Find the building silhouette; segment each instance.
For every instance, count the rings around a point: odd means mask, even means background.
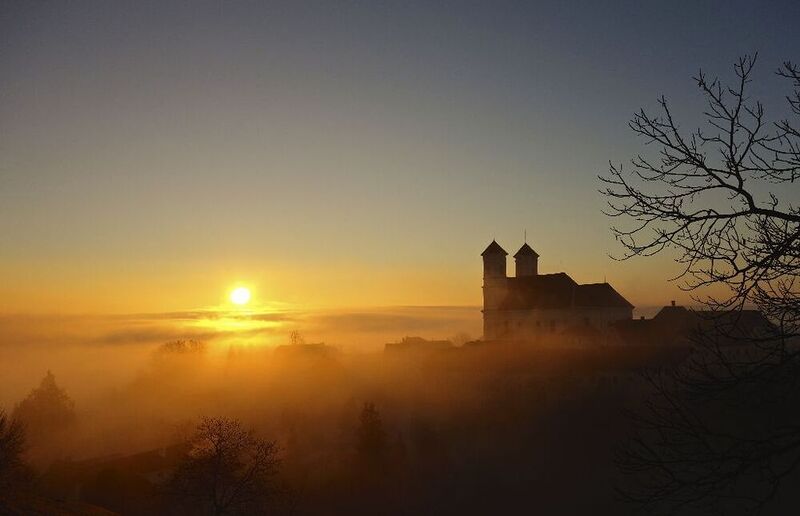
[[[591,332],[603,334],[611,329],[614,323],[632,319],[633,305],[607,283],[577,284],[567,273],[538,274],[538,255],[526,242],[515,254],[515,276],[509,277],[506,271],[507,253],[494,239],[482,253],[484,270],[483,275],[483,322],[484,340],[525,340],[534,339],[546,334]]]
[[[700,341],[726,346],[737,345],[749,346],[754,342],[764,342],[778,337],[780,333],[778,328],[767,319],[760,311],[752,309],[730,310],[694,310],[678,305],[673,300],[670,305],[662,307],[652,319],[644,318],[620,321],[614,324],[619,343],[627,345],[639,345],[643,344],[659,346],[682,345],[687,346]]]

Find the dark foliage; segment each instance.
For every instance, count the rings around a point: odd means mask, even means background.
[[[63,388],[57,385],[54,375],[49,370],[38,387],[32,390],[28,396],[16,405],[13,414],[14,419],[23,423],[31,440],[36,441],[46,438],[49,434],[63,430],[75,422],[74,403]]]
[[[0,493],[5,493],[27,479],[29,472],[23,460],[23,454],[25,450],[25,435],[23,426],[19,421],[11,418],[4,411],[0,410]]]
[[[188,354],[202,354],[206,352],[207,347],[205,343],[203,342],[191,339],[186,340],[182,339],[178,339],[164,343],[158,348],[157,353],[161,355]]]
[[[357,450],[360,458],[367,464],[371,466],[379,466],[386,460],[388,445],[387,436],[379,412],[373,403],[368,402],[364,404],[359,417],[359,424],[357,432]]]

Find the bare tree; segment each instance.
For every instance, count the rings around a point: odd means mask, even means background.
[[[656,372],[646,376],[654,394],[636,415],[637,434],[620,453],[619,463],[627,479],[621,491],[625,497],[652,512],[753,513],[768,507],[786,480],[796,474],[800,460],[800,416],[795,409],[800,399],[800,358],[797,342],[800,309],[800,209],[796,203],[800,176],[800,133],[791,118],[768,122],[761,103],[750,98],[747,92],[757,58],[745,56],[734,65],[736,83],[730,87],[700,71],[694,79],[707,101],[706,126],[688,134],[681,130],[664,96],[659,99],[661,114],[655,117],[642,110],[630,121],[630,128],[657,149],[657,157],[636,156],[628,168],[612,164],[607,175],[600,177],[608,203],[607,215],[625,221],[612,229],[625,251],[621,259],[673,251],[683,270],[675,280],[707,309],[704,313],[716,323],[695,334],[696,353],[678,370]],[[790,117],[800,116],[800,68],[786,61],[777,73],[792,82],[793,92],[787,97]],[[773,325],[758,332],[749,332],[740,324],[746,307],[756,305]]]
[[[297,330],[293,330],[290,334],[290,344],[293,346],[299,346],[305,344],[305,340],[301,333]]]
[[[155,352],[159,355],[187,355],[191,354],[196,355],[201,355],[207,352],[207,347],[204,342],[191,339],[186,340],[182,339],[175,340],[166,342],[160,346]]]
[[[609,174],[600,177],[606,186],[603,192],[609,200],[607,215],[633,222],[632,226],[611,228],[626,250],[624,258],[653,255],[668,249],[676,250],[683,267],[681,287],[688,290],[710,285],[725,285],[729,293],[721,297],[706,297],[701,300],[714,308],[737,308],[755,302],[781,323],[784,335],[797,333],[798,286],[797,277],[800,267],[800,207],[792,203],[795,181],[800,179],[800,134],[789,119],[770,124],[765,121],[763,105],[750,100],[746,92],[756,59],[744,56],[734,67],[737,78],[735,87],[728,87],[701,72],[694,79],[708,100],[708,128],[687,135],[682,132],[663,95],[659,100],[661,116],[651,116],[642,109],[629,124],[634,132],[659,149],[658,158],[635,157],[630,170],[611,164]],[[788,98],[791,114],[800,117],[800,69],[787,61],[777,73],[792,80],[795,90]]]
[[[462,331],[455,334],[449,338],[453,345],[458,346],[462,346],[465,344],[474,340],[468,333]]]
[[[227,514],[262,514],[268,512],[274,499],[273,479],[278,472],[279,464],[277,443],[255,437],[252,431],[245,430],[238,421],[225,418],[206,418],[202,419],[195,432],[187,444],[188,452],[177,469],[170,483],[171,490],[191,513],[222,515]]]

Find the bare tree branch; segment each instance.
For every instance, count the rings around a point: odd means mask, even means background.
[[[730,87],[701,71],[693,78],[707,102],[706,126],[688,134],[681,130],[664,96],[659,99],[660,116],[638,111],[630,122],[630,129],[658,149],[655,157],[636,156],[628,169],[611,163],[607,174],[599,176],[608,202],[606,214],[620,221],[612,230],[624,250],[621,260],[673,251],[683,271],[674,279],[707,309],[693,336],[695,351],[679,369],[652,372],[644,378],[653,395],[632,417],[638,432],[619,453],[618,464],[628,480],[619,494],[653,513],[758,513],[768,507],[786,478],[795,473],[800,460],[800,417],[795,410],[800,399],[800,348],[797,341],[800,318],[800,211],[796,202],[794,182],[800,178],[800,133],[793,118],[800,116],[800,70],[788,61],[776,73],[792,83],[793,91],[787,98],[791,117],[768,123],[761,103],[747,96],[757,56],[743,56],[733,65],[736,79]],[[768,322],[754,333],[741,321],[755,314],[744,309],[754,305]],[[725,295],[700,297],[707,286],[724,286]]]

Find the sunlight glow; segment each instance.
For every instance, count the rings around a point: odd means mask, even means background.
[[[243,305],[247,304],[250,300],[251,296],[249,289],[242,287],[238,287],[231,292],[230,297],[231,302],[238,305]]]

